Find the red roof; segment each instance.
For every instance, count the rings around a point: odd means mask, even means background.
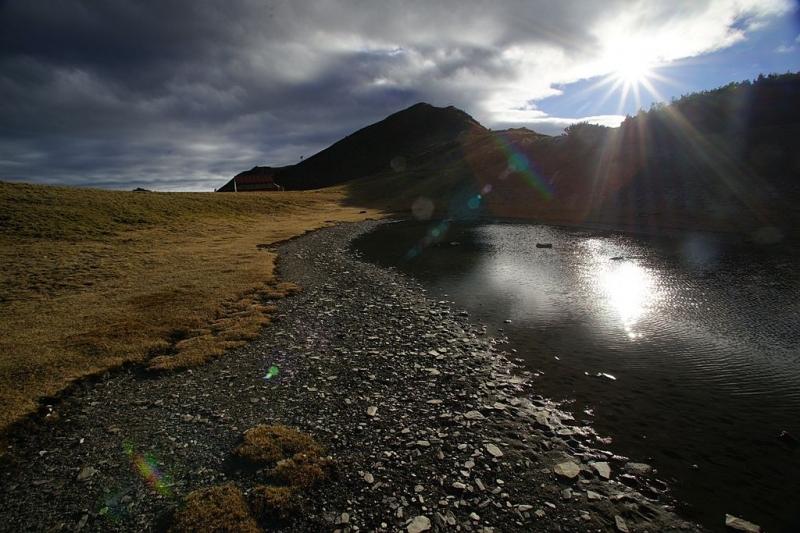
[[[258,175],[248,174],[239,175],[234,178],[237,185],[258,184],[275,183],[271,174]]]

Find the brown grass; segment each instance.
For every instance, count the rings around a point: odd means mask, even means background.
[[[176,512],[170,532],[199,531],[224,531],[247,532],[260,531],[256,518],[264,523],[287,519],[304,512],[300,496],[302,491],[324,481],[328,478],[325,470],[333,466],[333,460],[321,457],[325,450],[310,436],[288,427],[260,425],[246,432],[243,437],[243,442],[233,453],[256,465],[273,464],[272,477],[284,486],[260,485],[253,488],[246,500],[239,488],[231,484],[193,492],[185,497],[182,505]]]
[[[301,505],[296,495],[292,489],[288,487],[262,486],[257,486],[250,494],[250,502],[255,515],[259,517],[263,520],[268,520],[274,518],[286,519],[301,512]]]
[[[176,513],[170,533],[192,533],[200,531],[238,533],[258,533],[262,531],[255,520],[250,514],[245,498],[240,489],[232,484],[224,485],[194,492],[187,495],[183,502],[183,506]]]
[[[38,399],[55,395],[76,379],[110,369],[127,361],[148,362],[153,369],[171,370],[197,364],[255,338],[262,326],[269,323],[271,308],[267,300],[279,298],[300,288],[276,279],[273,244],[338,221],[356,221],[382,214],[342,205],[343,189],[301,192],[229,194],[127,192],[0,183],[0,332],[0,432],[37,407]]]
[[[244,459],[257,464],[277,463],[284,460],[289,459],[298,454],[317,457],[324,452],[323,448],[310,436],[293,429],[282,426],[261,425],[247,431],[243,437],[243,443],[236,449],[234,453]]]

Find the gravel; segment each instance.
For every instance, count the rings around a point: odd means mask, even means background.
[[[502,352],[503,340],[487,338],[483,327],[447,303],[429,298],[417,283],[393,271],[362,262],[347,249],[349,240],[380,222],[341,225],[311,233],[278,246],[280,276],[303,286],[304,292],[277,302],[276,319],[256,341],[200,368],[174,374],[152,375],[133,365],[79,383],[9,433],[0,470],[0,531],[163,531],[183,496],[194,490],[234,481],[246,492],[254,487],[257,475],[238,463],[231,454],[246,430],[259,424],[284,424],[310,434],[320,442],[337,464],[338,476],[305,494],[303,516],[268,526],[283,531],[581,531],[684,531],[701,529],[671,514],[664,487],[647,467],[601,450],[597,436],[530,389],[526,372],[512,364]],[[272,365],[279,367],[279,375],[264,379]]]

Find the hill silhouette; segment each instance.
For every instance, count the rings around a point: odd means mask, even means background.
[[[796,148],[800,143],[800,74],[766,75],[751,82],[732,83],[718,89],[687,95],[627,118],[618,129],[581,123],[568,127],[563,135],[550,137],[523,128],[489,132],[462,110],[417,104],[349,136],[298,165],[280,168],[258,167],[249,172],[270,172],[285,189],[312,189],[347,182],[350,203],[414,216],[473,217],[513,217],[553,223],[596,224],[633,229],[649,227],[697,229],[740,232],[766,243],[797,235],[800,218],[800,162]]]
[[[485,131],[481,125],[465,112],[454,107],[438,108],[425,103],[420,103],[394,114],[375,124],[366,127],[348,136],[322,151],[296,165],[284,167],[256,167],[237,176],[256,174],[271,174],[276,182],[287,190],[302,190],[322,188],[381,172],[391,168],[403,170],[408,156],[433,149],[445,149],[464,135]]]

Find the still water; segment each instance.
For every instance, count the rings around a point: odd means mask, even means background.
[[[579,421],[588,421],[600,435],[611,437],[610,450],[638,461],[650,463],[671,486],[681,514],[720,531],[727,511],[774,531],[800,531],[800,445],[777,437],[784,431],[800,439],[800,282],[796,247],[755,248],[708,234],[646,236],[529,224],[429,222],[410,221],[385,224],[353,243],[364,259],[404,271],[422,281],[432,293],[464,309],[494,337],[507,336],[506,351],[537,375],[534,385],[536,392],[564,403]]]

